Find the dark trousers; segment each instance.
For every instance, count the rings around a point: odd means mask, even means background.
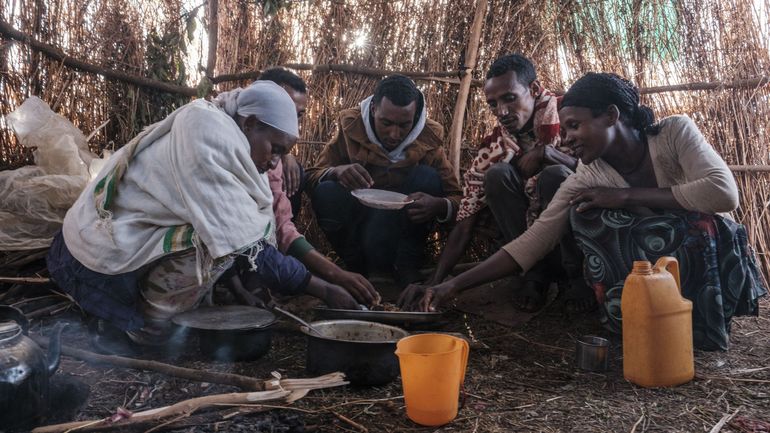
[[[60,231],[55,237],[47,256],[47,267],[54,282],[66,293],[71,296],[85,312],[110,322],[121,330],[131,331],[141,329],[146,323],[141,310],[142,287],[147,287],[146,272],[152,272],[152,266],[164,267],[163,261],[174,255],[168,256],[138,270],[114,275],[104,274],[88,269],[71,254]],[[251,283],[246,286],[261,286],[285,295],[297,295],[303,293],[311,276],[303,264],[293,257],[285,256],[274,247],[263,242],[252,264],[242,255],[235,260],[235,265],[225,272],[226,276],[241,275],[244,280],[248,278]],[[174,279],[169,277],[170,286],[157,288],[168,292],[173,290]],[[250,270],[254,264],[256,270]]]
[[[433,227],[433,223],[413,224],[408,218],[405,210],[384,210],[365,207],[345,188],[336,181],[321,181],[312,192],[311,197],[312,206],[319,225],[334,249],[344,262],[348,269],[358,272],[379,271],[392,271],[394,266],[400,269],[419,268],[423,263],[427,237]],[[444,194],[440,175],[434,168],[423,165],[413,167],[406,179],[399,187],[392,190],[405,194],[420,192],[443,198]]]
[[[489,168],[484,179],[486,201],[502,233],[504,242],[508,243],[522,234],[527,228],[527,212],[530,202],[524,191],[526,180],[522,178],[514,166],[508,163],[496,163]],[[582,278],[582,254],[571,233],[566,233],[559,246],[524,275],[525,280],[546,283],[552,280],[551,276],[571,278]],[[538,176],[536,188],[542,211],[550,203],[562,182],[573,172],[564,165],[552,165],[544,168]]]

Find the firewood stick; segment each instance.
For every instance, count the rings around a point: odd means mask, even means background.
[[[235,374],[206,371],[176,366],[156,361],[136,359],[114,355],[104,355],[63,345],[61,349],[63,355],[82,360],[91,363],[99,363],[135,369],[155,371],[170,376],[182,378],[193,381],[213,383],[236,386],[242,389],[260,391],[265,389],[265,381]],[[41,337],[34,339],[44,346],[48,345],[47,339]]]
[[[99,364],[105,364],[136,369],[153,371],[172,376],[199,382],[213,383],[236,386],[242,389],[259,391],[280,389],[291,391],[305,389],[319,389],[348,384],[343,373],[335,372],[314,378],[300,379],[289,379],[273,378],[265,380],[229,373],[222,373],[179,367],[156,361],[136,359],[114,355],[103,355],[80,349],[73,348],[62,344],[61,349],[63,355],[89,362]],[[36,337],[35,340],[40,344],[47,347],[49,339],[42,337]]]
[[[719,433],[724,426],[737,415],[739,411],[744,407],[740,406],[731,414],[727,414],[721,418],[719,422],[711,429],[709,433]]]
[[[265,389],[279,389],[277,388],[293,391],[293,390],[308,389],[317,389],[326,388],[331,383],[337,383],[341,381],[345,381],[345,377],[343,373],[339,372],[333,372],[320,377],[304,379],[274,379],[265,381]]]
[[[61,295],[55,294],[48,294],[50,295],[36,296],[38,297],[25,298],[11,304],[9,305],[22,310],[22,305],[48,299],[57,298],[61,298]]]
[[[360,431],[364,433],[368,433],[368,429],[364,426],[346,417],[339,413],[332,411],[331,412],[331,413],[341,420]]]
[[[50,282],[50,278],[38,277],[0,277],[0,283],[7,283],[30,284],[45,284]]]
[[[172,424],[176,423],[183,419],[190,417],[191,413],[183,413],[179,415],[172,419],[164,422],[160,424],[145,431],[144,433],[151,433],[162,430],[163,428],[168,427]]]
[[[130,417],[110,423],[109,418],[95,420],[74,422],[45,426],[34,429],[32,433],[54,433],[75,431],[80,432],[116,430],[129,430],[155,425],[151,430],[159,430],[177,422],[203,409],[221,409],[226,407],[241,406],[267,408],[277,408],[281,406],[259,405],[260,402],[281,400],[286,401],[294,401],[305,394],[308,389],[298,389],[293,391],[282,389],[274,389],[266,391],[218,394],[188,399],[169,406],[133,413]],[[306,379],[310,383],[316,382],[317,388],[326,388],[335,387],[347,384],[342,373],[332,373],[312,379]],[[323,387],[317,384],[324,383]]]
[[[70,431],[76,431],[80,432],[95,431],[120,430],[139,427],[154,423],[164,423],[172,419],[176,422],[180,416],[187,416],[202,409],[224,405],[251,404],[255,402],[264,401],[280,400],[290,395],[291,391],[274,390],[243,393],[232,393],[211,395],[185,400],[172,405],[135,413],[130,417],[112,423],[106,418],[94,423],[94,420],[74,422],[45,426],[34,429],[32,433],[56,433]]]
[[[71,301],[67,300],[35,310],[25,314],[25,315],[29,320],[48,315],[52,315],[56,312],[63,310],[67,307],[72,305]]]
[[[216,412],[204,413],[199,414],[185,417],[161,427],[160,426],[152,427],[158,431],[162,431],[198,426],[206,426],[227,420]],[[78,433],[76,431],[72,433]]]

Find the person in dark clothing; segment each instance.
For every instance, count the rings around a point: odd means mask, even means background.
[[[435,223],[448,221],[453,218],[460,200],[460,190],[443,147],[443,127],[428,118],[423,95],[409,78],[398,74],[380,80],[373,95],[363,100],[360,106],[340,112],[337,134],[324,148],[315,167],[308,169],[308,182],[312,189],[311,199],[318,223],[335,250],[349,269],[359,272],[379,271],[393,271],[398,282],[403,286],[422,279],[418,271],[423,262],[427,238]],[[376,188],[404,193],[414,202],[397,211],[365,208],[349,192],[360,188]]]

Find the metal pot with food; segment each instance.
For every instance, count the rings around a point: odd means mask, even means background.
[[[393,326],[372,322],[353,320],[328,320],[311,322],[311,329],[303,325],[300,329],[307,337],[307,360],[306,369],[310,374],[319,375],[342,370],[352,385],[384,385],[394,380],[399,375],[399,364],[394,352],[397,341],[409,335],[405,330]]]

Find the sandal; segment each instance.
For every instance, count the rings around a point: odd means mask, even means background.
[[[524,281],[522,286],[513,297],[513,301],[516,308],[522,312],[531,313],[537,312],[544,307],[547,299],[547,295],[548,285],[537,281]]]
[[[590,312],[597,308],[598,304],[594,292],[585,282],[582,278],[575,278],[568,281],[563,281],[558,284],[559,288],[559,293],[563,300],[563,311],[567,314],[578,314]]]

